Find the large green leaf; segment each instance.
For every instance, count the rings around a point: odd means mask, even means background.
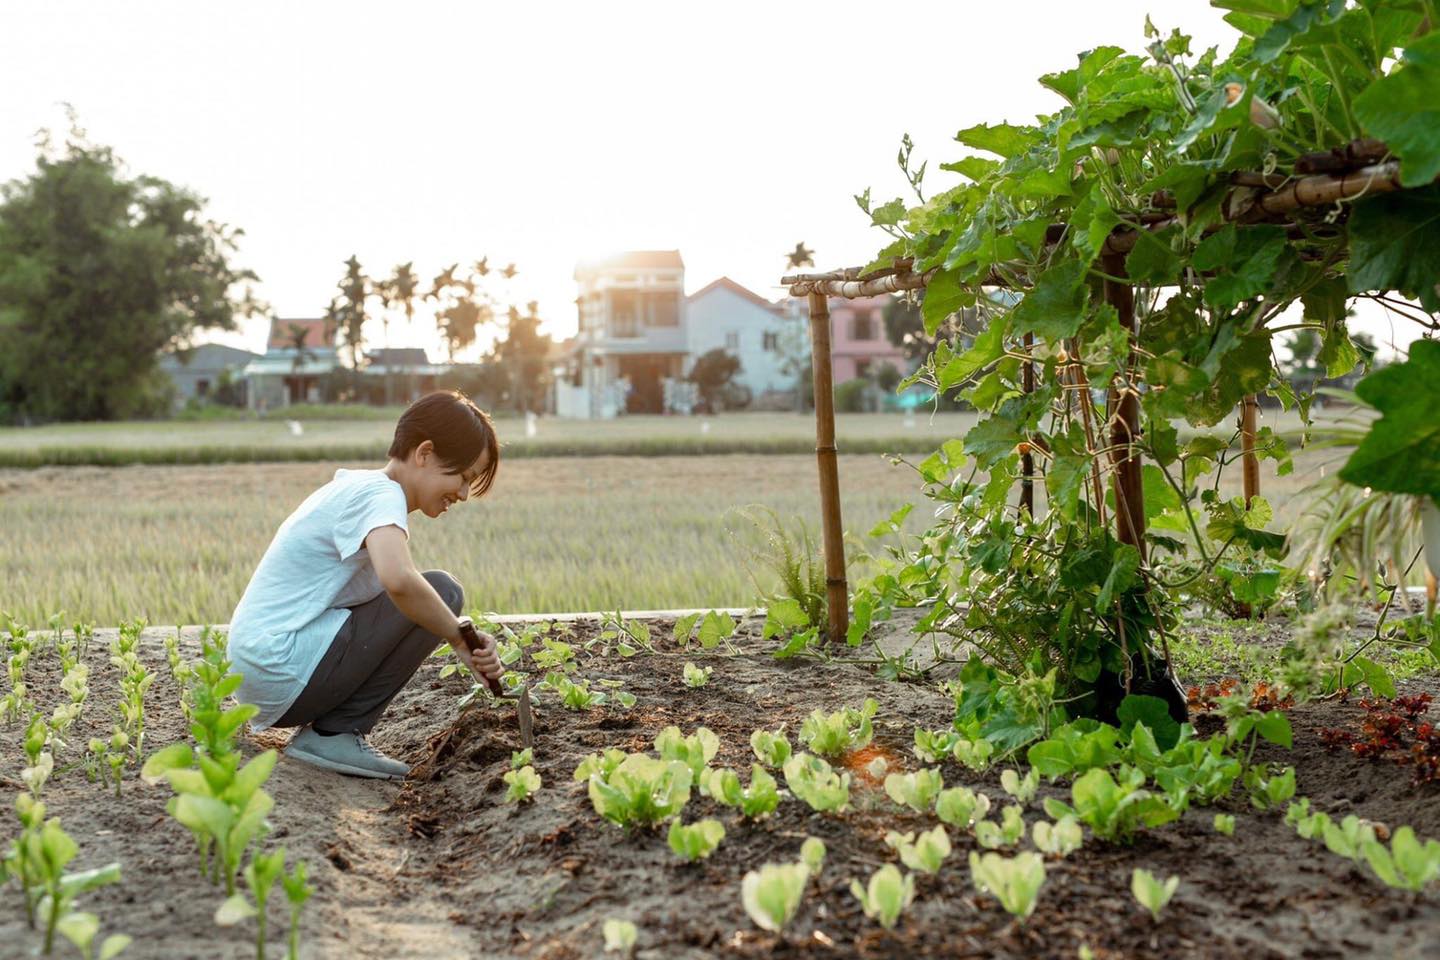
[[[1191,264],[1198,270],[1216,274],[1205,283],[1204,301],[1216,309],[1230,309],[1242,301],[1263,293],[1274,275],[1287,248],[1286,236],[1282,228],[1271,226],[1253,226],[1240,230],[1233,225],[1229,225],[1203,241],[1196,250]]]
[[[937,385],[942,393],[962,383],[1000,358],[1004,353],[1003,340],[1004,324],[997,320],[978,334],[969,349],[945,362],[936,373]]]
[[[1418,189],[1379,196],[1356,203],[1348,227],[1350,246],[1349,285],[1351,292],[1396,291],[1409,298],[1418,299],[1428,311],[1440,311],[1440,293],[1436,290],[1440,279],[1440,184]]]
[[[1044,272],[1012,313],[1017,334],[1032,332],[1052,342],[1075,335],[1084,320],[1088,291],[1085,281],[1086,266],[1075,260],[1066,260]]]
[[[954,271],[941,271],[934,276],[925,291],[921,305],[923,322],[927,336],[933,337],[944,320],[956,311],[974,302],[973,294],[963,287]]]
[[[995,125],[981,124],[961,130],[956,134],[955,139],[963,144],[999,155],[1008,159],[1024,153],[1035,143],[1037,136],[1034,128],[1017,126],[1005,123]]]
[[[1353,101],[1354,113],[1369,133],[1383,140],[1401,161],[1401,182],[1407,186],[1417,186],[1428,183],[1440,174],[1440,33],[1432,32],[1406,47],[1402,65],[1388,75],[1375,81]]]
[[[1440,496],[1440,398],[1440,342],[1421,340],[1412,343],[1408,360],[1376,371],[1358,383],[1355,393],[1382,413],[1341,471],[1341,479],[1353,484],[1390,492]]]

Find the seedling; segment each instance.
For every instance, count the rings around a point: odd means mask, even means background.
[[[542,682],[558,694],[564,707],[569,710],[582,711],[604,705],[608,699],[606,694],[596,691],[591,691],[588,681],[573,681],[562,673],[550,672]]]
[[[917,727],[914,733],[914,753],[923,763],[936,764],[951,754],[960,736],[955,730],[930,730]]]
[[[606,819],[622,827],[654,824],[679,814],[689,800],[693,776],[691,768],[683,762],[658,760],[643,754],[630,754],[606,774],[603,769],[592,772],[588,778],[588,792],[595,811]]]
[[[289,910],[289,926],[287,938],[287,960],[299,960],[299,922],[303,907],[314,892],[307,879],[307,865],[305,861],[300,861],[280,880],[287,899]]]
[[[1074,818],[1066,816],[1053,823],[1042,820],[1034,822],[1031,830],[1032,842],[1037,850],[1050,856],[1065,857],[1081,847],[1083,842],[1083,831]]]
[[[1391,839],[1391,847],[1387,850],[1377,839],[1365,840],[1361,845],[1365,860],[1374,872],[1388,887],[1407,889],[1419,894],[1431,882],[1440,877],[1440,841],[1431,839],[1421,843],[1410,826],[1402,826],[1395,831]]]
[[[268,854],[255,853],[247,864],[243,873],[244,879],[254,901],[253,906],[240,892],[230,896],[217,910],[215,919],[218,925],[227,926],[253,916],[257,925],[256,946],[256,960],[264,960],[266,954],[267,904],[275,883],[283,878],[286,851],[283,846]]]
[[[796,913],[809,876],[809,868],[803,863],[787,864],[766,864],[754,871],[747,872],[742,880],[741,893],[743,906],[747,914],[756,925],[768,931],[779,933]]]
[[[872,719],[878,710],[878,703],[871,698],[866,698],[860,710],[846,708],[834,713],[827,714],[820,710],[814,710],[802,724],[799,737],[815,754],[827,757],[838,757],[869,744],[873,737]]]
[[[784,765],[784,773],[787,785],[791,792],[818,812],[841,812],[848,808],[850,773],[836,774],[825,760],[806,753],[793,755]]]
[[[995,853],[978,854],[973,852],[968,856],[972,882],[978,892],[993,895],[1006,911],[1022,921],[1032,913],[1046,875],[1043,858],[1037,853],[1023,852],[1010,859]]]
[[[812,876],[818,877],[822,869],[827,853],[825,844],[821,839],[814,837],[807,837],[800,847],[800,860],[809,870]]]
[[[1032,768],[1022,779],[1014,769],[1008,769],[1001,772],[1001,785],[1003,790],[1022,805],[1028,804],[1034,798],[1039,782],[1039,772]]]
[[[725,834],[725,829],[718,820],[704,819],[683,827],[678,817],[671,821],[667,839],[670,847],[675,853],[688,862],[692,862],[709,857],[718,846]]]
[[[884,791],[895,803],[907,806],[921,813],[929,813],[944,785],[939,768],[926,768],[913,773],[903,774],[890,774],[884,778]]]
[[[1144,774],[1136,768],[1121,767],[1118,781],[1105,769],[1092,769],[1076,780],[1072,786],[1073,807],[1049,797],[1044,804],[1047,813],[1053,820],[1068,815],[1090,826],[1095,835],[1104,839],[1128,842],[1139,827],[1152,827],[1175,820],[1179,814],[1162,799],[1143,789]]]
[[[527,765],[508,771],[503,776],[503,780],[508,786],[504,801],[506,803],[517,803],[528,800],[533,800],[534,795],[542,786],[541,776],[534,770],[533,766]]]
[[[917,837],[914,832],[901,833],[893,831],[886,832],[885,843],[897,851],[902,863],[911,870],[928,874],[935,874],[951,852],[950,839],[943,826],[938,825],[929,831],[921,832]]]
[[[792,748],[783,726],[774,732],[757,729],[752,733],[750,742],[754,753],[759,760],[768,767],[775,769],[781,768],[792,754]]]
[[[510,765],[512,770],[517,770],[533,763],[533,748],[526,748],[519,751],[513,751],[511,755]]]
[[[1246,785],[1249,790],[1252,803],[1257,809],[1264,810],[1273,809],[1290,800],[1294,795],[1296,787],[1294,766],[1276,772],[1260,767],[1252,767],[1246,772],[1245,779]]]
[[[1177,876],[1173,876],[1162,882],[1147,870],[1136,867],[1132,873],[1131,890],[1136,900],[1151,913],[1153,921],[1158,922],[1161,912],[1173,896],[1181,879]]]
[[[706,686],[713,671],[713,667],[700,668],[688,661],[683,665],[683,682],[692,689]]]
[[[751,786],[744,790],[735,771],[725,768],[706,768],[701,771],[699,782],[701,794],[712,797],[716,802],[729,806],[738,806],[745,817],[752,819],[761,819],[773,812],[778,805],[780,798],[774,778],[760,764],[753,764],[751,774]]]
[[[987,820],[979,820],[973,828],[977,843],[988,849],[1013,846],[1025,836],[1025,825],[1023,817],[1023,808],[1017,805],[1009,805],[1003,809],[1000,824]]]
[[[859,880],[851,880],[850,891],[860,903],[866,916],[876,920],[887,929],[892,929],[907,906],[913,901],[915,892],[913,875],[904,875],[892,864],[886,864],[872,874],[867,885],[862,887]]]
[[[635,923],[625,920],[607,918],[602,925],[602,932],[604,940],[604,949],[606,953],[617,952],[628,956],[634,950],[638,937],[638,931]]]
[[[1225,836],[1233,836],[1235,825],[1235,816],[1230,814],[1216,813],[1214,817],[1213,824],[1214,829],[1219,833]]]
[[[655,738],[654,745],[662,760],[683,762],[691,771],[694,778],[698,780],[701,772],[719,750],[719,739],[712,731],[703,726],[697,728],[695,733],[687,737],[682,734],[678,727],[670,726],[663,729]]]
[[[940,821],[964,831],[969,830],[978,821],[983,820],[992,805],[987,795],[973,791],[966,787],[958,786],[941,791],[936,801],[935,811]]]

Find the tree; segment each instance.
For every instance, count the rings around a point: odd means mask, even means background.
[[[538,302],[530,301],[524,314],[514,307],[509,307],[504,337],[495,344],[492,356],[509,377],[508,398],[516,412],[536,410],[544,406],[544,396],[548,381],[548,356],[552,341],[550,336],[539,332],[541,320],[538,314]]]
[[[366,276],[356,256],[352,255],[345,263],[346,272],[337,285],[340,292],[338,301],[331,301],[337,305],[337,317],[341,339],[350,348],[352,369],[359,371],[361,350],[363,343],[363,326],[367,319],[367,301],[371,288],[370,278]]]
[[[159,412],[166,402],[157,360],[163,351],[187,348],[198,329],[236,329],[237,318],[261,311],[249,285],[257,275],[230,263],[242,231],[204,218],[205,198],[154,176],[129,175],[111,148],[90,142],[71,117],[70,133],[58,147],[48,131],[41,134],[35,172],[0,188],[0,407],[26,419],[113,419]]]
[[[887,338],[891,344],[902,349],[908,361],[922,360],[933,351],[937,338],[926,334],[919,302],[912,303],[903,296],[892,296],[881,311]]]
[[[300,372],[306,362],[315,358],[314,354],[307,345],[308,328],[301,324],[290,324],[288,332],[289,346],[296,352],[292,361],[291,394],[292,402],[304,401],[303,382]]]
[[[735,376],[741,369],[740,359],[728,353],[722,348],[715,348],[700,356],[695,362],[687,378],[696,384],[704,404],[712,411],[718,410],[718,402]]]

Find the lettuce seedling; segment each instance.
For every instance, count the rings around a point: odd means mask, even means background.
[[[804,863],[787,864],[766,864],[754,871],[747,872],[742,880],[742,904],[747,914],[755,924],[765,930],[778,933],[795,916],[809,876],[809,870]]]
[[[804,801],[813,809],[820,812],[841,812],[848,808],[850,776],[848,772],[837,775],[826,760],[806,753],[793,755],[785,764],[783,769],[787,785],[792,794]]]
[[[1009,769],[1002,771],[1001,778],[1002,789],[1022,805],[1028,804],[1034,798],[1039,782],[1039,773],[1032,767],[1022,779],[1015,770]]]
[[[935,764],[952,754],[955,745],[961,737],[955,730],[929,730],[922,728],[915,728],[913,753],[924,763]]]
[[[941,791],[936,801],[935,812],[941,821],[962,831],[969,830],[978,821],[983,820],[992,805],[987,795],[973,791],[966,787],[958,786]]]
[[[1003,809],[1001,823],[997,824],[988,820],[979,820],[974,827],[974,833],[977,843],[988,849],[1013,846],[1025,836],[1025,824],[1023,818],[1023,808],[1017,805],[1009,805]]]
[[[543,682],[560,696],[562,705],[568,710],[581,711],[604,705],[608,698],[603,692],[591,691],[588,681],[573,681],[562,673],[552,672],[547,674]]]
[[[1053,823],[1042,820],[1034,823],[1031,830],[1032,842],[1038,851],[1052,856],[1065,857],[1081,847],[1083,840],[1083,830],[1073,817],[1066,816]]]
[[[1429,839],[1422,844],[1416,837],[1412,828],[1407,825],[1400,827],[1393,833],[1389,851],[1376,839],[1362,841],[1361,848],[1366,861],[1377,876],[1389,887],[1407,889],[1419,894],[1432,881],[1440,877],[1440,841]]]
[[[706,686],[713,671],[713,667],[700,668],[688,661],[683,665],[683,682],[692,689]]]
[[[885,929],[892,929],[907,906],[913,901],[915,892],[913,875],[904,875],[892,864],[886,864],[872,874],[867,885],[862,887],[859,880],[851,880],[850,891],[860,903],[866,916],[878,920]]]
[[[1054,820],[1069,815],[1090,826],[1095,835],[1107,840],[1128,842],[1138,828],[1158,826],[1176,819],[1180,815],[1161,798],[1143,789],[1144,775],[1138,769],[1121,766],[1119,782],[1105,769],[1091,769],[1072,784],[1073,807],[1053,798],[1048,798],[1044,805],[1047,814]]]
[[[1235,816],[1230,814],[1216,813],[1214,816],[1213,825],[1214,829],[1219,833],[1225,836],[1233,836],[1235,825]]]
[[[607,918],[602,925],[602,933],[604,940],[604,953],[618,952],[628,956],[634,950],[638,937],[638,929],[634,923],[626,920]]]
[[[978,854],[971,851],[969,858],[972,882],[978,892],[993,895],[1006,911],[1022,920],[1032,913],[1046,874],[1043,858],[1037,853],[1023,852],[1010,859],[995,853]]]
[[[1136,900],[1151,913],[1153,921],[1158,923],[1161,912],[1173,896],[1181,879],[1177,876],[1173,876],[1162,882],[1147,870],[1136,867],[1132,873],[1131,890]]]
[[[653,743],[662,760],[682,762],[689,767],[694,778],[698,780],[702,770],[717,754],[719,747],[719,738],[710,730],[703,726],[697,728],[694,734],[687,737],[674,725],[663,729],[656,737]]]
[[[542,787],[542,779],[532,766],[527,764],[519,769],[508,771],[502,776],[508,787],[504,800],[505,803],[517,803],[527,800],[533,800],[534,794]]]
[[[1259,765],[1246,770],[1245,781],[1253,805],[1259,810],[1269,810],[1289,801],[1294,795],[1296,787],[1294,766],[1286,767],[1277,774]]]
[[[683,762],[658,760],[643,754],[630,754],[606,775],[601,771],[593,772],[588,779],[588,792],[595,811],[606,819],[622,827],[654,824],[679,814],[689,800],[693,776],[690,767]]]
[[[873,698],[866,698],[860,710],[849,708],[827,714],[817,708],[803,721],[799,737],[815,754],[827,757],[838,757],[869,744],[873,738],[873,718],[878,710],[878,704]]]
[[[752,819],[761,819],[774,811],[778,805],[780,798],[775,779],[760,765],[752,764],[751,784],[748,789],[742,787],[737,773],[727,768],[706,768],[701,771],[698,782],[701,795],[710,797],[723,805],[738,806],[745,817]]]
[[[533,748],[526,748],[519,751],[512,751],[511,755],[510,764],[512,770],[517,770],[533,763]]]
[[[940,770],[936,768],[926,768],[913,773],[903,774],[890,774],[884,778],[884,791],[895,803],[907,806],[921,813],[929,813],[944,785]]]
[[[827,853],[825,844],[821,839],[807,836],[800,849],[800,860],[809,870],[812,876],[818,876],[822,869]]]
[[[938,825],[929,831],[921,832],[917,838],[914,832],[901,833],[894,831],[886,832],[885,843],[897,851],[902,863],[912,871],[935,874],[951,852],[950,839],[943,826]]]
[[[969,739],[962,736],[957,738],[952,747],[952,755],[957,762],[974,771],[982,772],[988,769],[994,752],[994,746],[990,741],[982,737],[974,739]]]
[[[629,754],[619,748],[608,748],[601,754],[591,754],[586,756],[576,768],[573,774],[573,781],[582,782],[588,781],[592,774],[599,773],[605,778],[609,777],[611,773]]]
[[[783,726],[774,732],[757,729],[752,733],[750,742],[754,753],[759,760],[769,768],[780,769],[792,755],[792,748]]]
[[[1050,738],[1034,744],[1027,751],[1027,760],[1032,769],[1051,780],[1073,773],[1082,773],[1094,768],[1113,766],[1123,758],[1117,745],[1120,735],[1119,728],[1088,719],[1080,719],[1056,728]]]
[[[670,847],[675,853],[688,862],[692,862],[709,857],[717,847],[725,835],[725,830],[720,821],[713,819],[704,819],[690,825],[682,825],[678,817],[671,821],[667,839]]]

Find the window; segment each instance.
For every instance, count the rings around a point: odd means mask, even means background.
[[[774,352],[778,352],[778,333],[771,331],[766,331],[763,335],[763,349],[767,351]]]
[[[208,396],[210,384],[207,379],[199,379],[196,383],[196,395],[201,398]]]
[[[727,332],[725,345],[727,350],[734,352],[738,352],[739,348],[739,336],[738,332]]]
[[[609,335],[613,337],[635,337],[639,335],[639,304],[636,292],[617,290],[609,292],[610,320]]]
[[[868,310],[857,310],[853,317],[851,327],[851,339],[855,341],[868,341],[874,339],[873,311]]]
[[[657,292],[646,294],[647,316],[647,322],[649,326],[658,327],[674,327],[679,325],[680,304],[679,295],[673,292]]]
[[[869,376],[872,364],[871,360],[867,358],[863,358],[856,361],[855,370],[857,378],[863,378]]]

